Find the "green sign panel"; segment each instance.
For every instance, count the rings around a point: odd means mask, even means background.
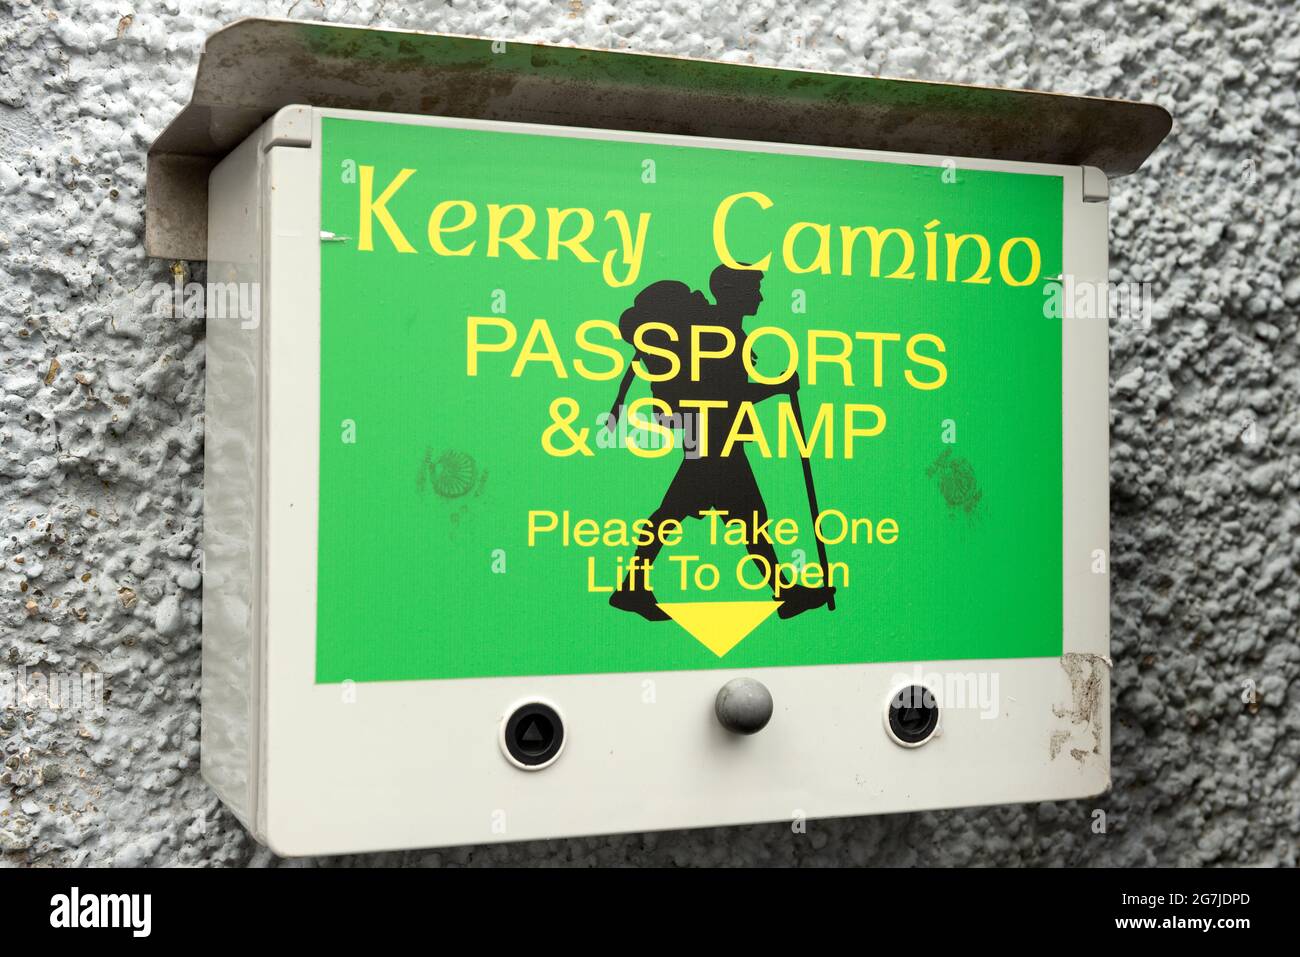
[[[1044,316],[1044,282],[1062,271],[1062,179],[1054,177],[740,150],[324,118],[321,228],[350,239],[322,245],[317,681],[325,682],[594,673],[1060,655],[1062,644],[1061,322]]]

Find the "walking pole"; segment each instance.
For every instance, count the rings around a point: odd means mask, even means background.
[[[817,533],[816,523],[820,512],[817,501],[810,461],[808,457],[800,455],[806,489],[813,522],[813,529],[819,561],[824,573],[828,575],[829,571],[825,544]],[[792,391],[790,395],[791,410],[800,435],[806,438],[797,391]],[[827,610],[835,611],[835,602],[833,592],[827,600]]]
[[[634,375],[633,365],[639,359],[641,354],[637,352],[627,366],[623,377],[613,406],[606,421],[607,430],[612,434],[616,431],[617,423]]]

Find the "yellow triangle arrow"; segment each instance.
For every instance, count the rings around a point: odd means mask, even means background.
[[[773,601],[741,602],[720,602],[659,603],[659,607],[693,637],[721,659],[772,614],[782,603]]]

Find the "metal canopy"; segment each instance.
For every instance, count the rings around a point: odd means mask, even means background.
[[[146,250],[151,257],[206,259],[207,175],[219,160],[281,107],[291,104],[805,144],[1098,167],[1112,177],[1136,171],[1172,127],[1169,112],[1153,104],[1017,90],[794,70],[667,56],[274,19],[243,19],[209,36],[200,57],[192,99],[149,149],[146,191]]]

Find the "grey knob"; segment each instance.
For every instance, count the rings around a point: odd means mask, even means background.
[[[768,724],[773,712],[773,699],[767,688],[760,682],[752,678],[740,677],[728,681],[719,691],[715,701],[715,713],[722,726],[733,733],[748,735],[760,731]]]

